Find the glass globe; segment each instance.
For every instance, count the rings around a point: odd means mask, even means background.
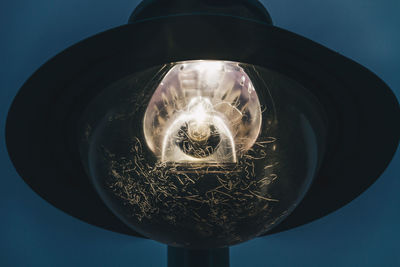
[[[272,70],[238,62],[207,60],[197,60],[171,63],[131,74],[109,85],[90,103],[81,119],[80,146],[81,157],[87,173],[104,202],[121,220],[136,231],[150,238],[170,245],[197,248],[223,247],[243,242],[266,232],[283,220],[300,202],[316,174],[323,154],[325,137],[324,113],[318,102],[308,90],[290,78]]]

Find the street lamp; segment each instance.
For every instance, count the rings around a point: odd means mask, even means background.
[[[118,232],[151,238],[169,245],[169,266],[228,266],[228,246],[262,235],[285,230],[317,219],[343,206],[359,195],[377,179],[390,161],[397,147],[400,134],[398,102],[386,84],[362,66],[312,41],[273,26],[269,14],[258,1],[162,1],[142,1],[131,16],[128,24],[105,32],[78,43],[59,54],[39,69],[21,88],[9,111],[6,130],[7,145],[11,160],[22,178],[41,196],[60,209],[86,222]]]

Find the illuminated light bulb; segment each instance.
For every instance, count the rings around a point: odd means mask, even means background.
[[[175,163],[193,163],[212,164],[237,163],[237,153],[242,154],[252,146],[258,136],[261,125],[261,110],[259,100],[250,79],[238,63],[219,61],[190,61],[176,64],[164,77],[154,93],[146,110],[143,127],[147,144],[162,162]]]
[[[236,159],[235,144],[231,133],[224,120],[219,115],[214,112],[210,101],[201,97],[195,97],[190,102],[186,110],[182,111],[178,115],[165,131],[165,135],[162,142],[161,157],[161,162],[167,162],[174,163],[185,162],[189,163],[200,162],[204,164],[209,163],[235,163]]]

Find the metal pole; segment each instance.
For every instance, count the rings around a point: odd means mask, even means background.
[[[229,267],[229,247],[213,249],[208,249],[200,250],[183,248],[179,248],[168,246],[168,267]]]

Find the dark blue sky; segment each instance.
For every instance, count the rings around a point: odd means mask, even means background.
[[[89,36],[125,23],[131,11],[138,4],[137,0],[115,0],[111,1],[97,0],[13,0],[0,3],[0,160],[0,215],[0,266],[166,266],[166,247],[155,242],[114,233],[91,226],[67,215],[48,204],[27,187],[14,170],[5,149],[4,128],[7,111],[13,98],[22,84],[37,68],[63,49]],[[400,236],[400,153],[397,152],[392,162],[379,180],[361,196],[342,209],[324,218],[307,225],[282,233],[257,239],[231,248],[231,267],[248,266],[261,267],[286,266],[400,266],[399,240]],[[385,80],[399,98],[400,90],[400,0],[263,0],[272,16],[275,25],[303,35],[363,64]],[[380,109],[372,103],[370,109]]]

